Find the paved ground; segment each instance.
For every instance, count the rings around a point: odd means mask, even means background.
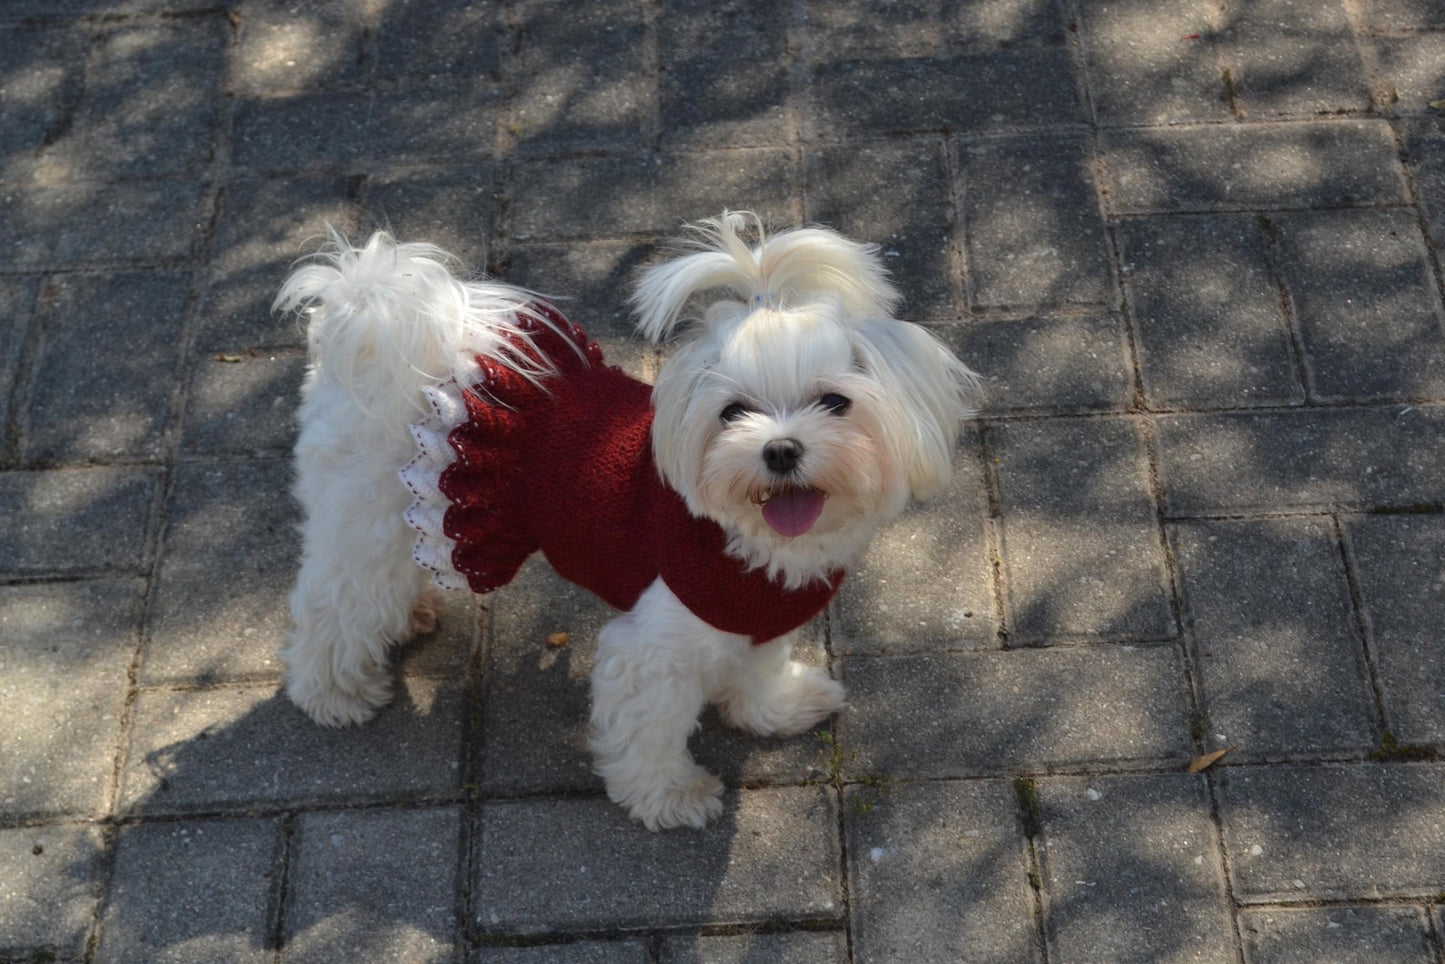
[[[1445,7],[1434,0],[965,0],[904,5],[823,0],[519,2],[4,0],[0,19],[0,961],[1445,961],[1445,377],[1439,245],[1445,244],[1445,126]],[[655,372],[657,358],[626,336],[625,282],[663,233],[727,206],[828,223],[880,244],[907,293],[907,316],[930,323],[988,378],[988,409],[963,437],[953,491],[890,529],[809,643],[849,685],[854,705],[826,731],[786,741],[747,741],[707,718],[694,748],[731,786],[725,819],[707,832],[644,833],[604,800],[582,749],[591,635],[605,614],[539,568],[406,651],[399,702],[362,730],[318,730],[277,694],[277,648],[297,545],[286,483],[302,338],[267,305],[287,265],[329,221],[357,233],[378,224],[444,244],[517,282],[578,298],[570,312],[636,373]],[[1229,745],[1234,751],[1203,775],[1185,773],[1190,758]]]

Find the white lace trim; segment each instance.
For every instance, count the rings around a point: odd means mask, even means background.
[[[473,383],[476,373],[459,373],[446,382],[422,390],[431,413],[409,426],[418,454],[399,471],[399,477],[415,498],[403,515],[405,522],[418,533],[411,554],[418,565],[431,572],[435,585],[445,590],[461,590],[469,588],[466,579],[454,569],[452,562],[455,541],[446,535],[443,528],[444,516],[451,502],[439,490],[439,475],[455,461],[456,455],[448,440],[450,433],[466,419],[466,409],[462,397],[462,382]]]

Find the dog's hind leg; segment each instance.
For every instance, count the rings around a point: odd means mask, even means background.
[[[296,491],[306,513],[303,529],[303,556],[297,583],[290,597],[293,626],[281,655],[287,669],[286,690],[291,699],[318,723],[334,726],[362,723],[390,700],[392,682],[386,659],[389,647],[435,624],[436,597],[425,592],[427,574],[411,560],[413,533],[401,516],[411,494],[401,486],[387,460],[363,456],[345,457],[338,450],[317,448],[304,439],[298,446]]]

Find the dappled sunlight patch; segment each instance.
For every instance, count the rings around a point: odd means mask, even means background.
[[[66,65],[53,63],[35,63],[31,62],[18,69],[0,71],[0,95],[4,100],[8,109],[42,109],[48,107],[65,84],[70,72]]]
[[[437,935],[407,922],[390,919],[385,908],[350,906],[333,911],[291,936],[287,942],[287,954],[305,958],[311,956],[323,957],[342,947],[364,948],[365,959],[416,962],[420,964],[448,962],[453,959],[451,935]],[[437,868],[437,873],[442,874],[444,868]]]
[[[304,87],[330,74],[335,67],[322,40],[334,30],[334,25],[324,25],[317,20],[293,16],[282,21],[269,23],[247,21],[236,73],[236,82],[242,87],[280,89]]]
[[[1026,192],[1012,195],[1007,204],[997,204],[975,218],[970,228],[996,241],[988,255],[992,262],[1007,262],[1006,272],[1029,274],[1033,284],[1046,288],[1055,287],[1071,266],[1062,262],[1060,250],[1046,240],[1056,234],[1060,223],[1059,209],[1055,199]]]

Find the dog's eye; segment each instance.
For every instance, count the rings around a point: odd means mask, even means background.
[[[847,413],[851,405],[851,400],[844,396],[834,393],[828,393],[819,398],[818,403],[832,415],[841,416]]]
[[[749,413],[749,409],[741,403],[732,403],[724,408],[720,414],[720,420],[725,423],[730,423],[739,419],[745,416]]]

